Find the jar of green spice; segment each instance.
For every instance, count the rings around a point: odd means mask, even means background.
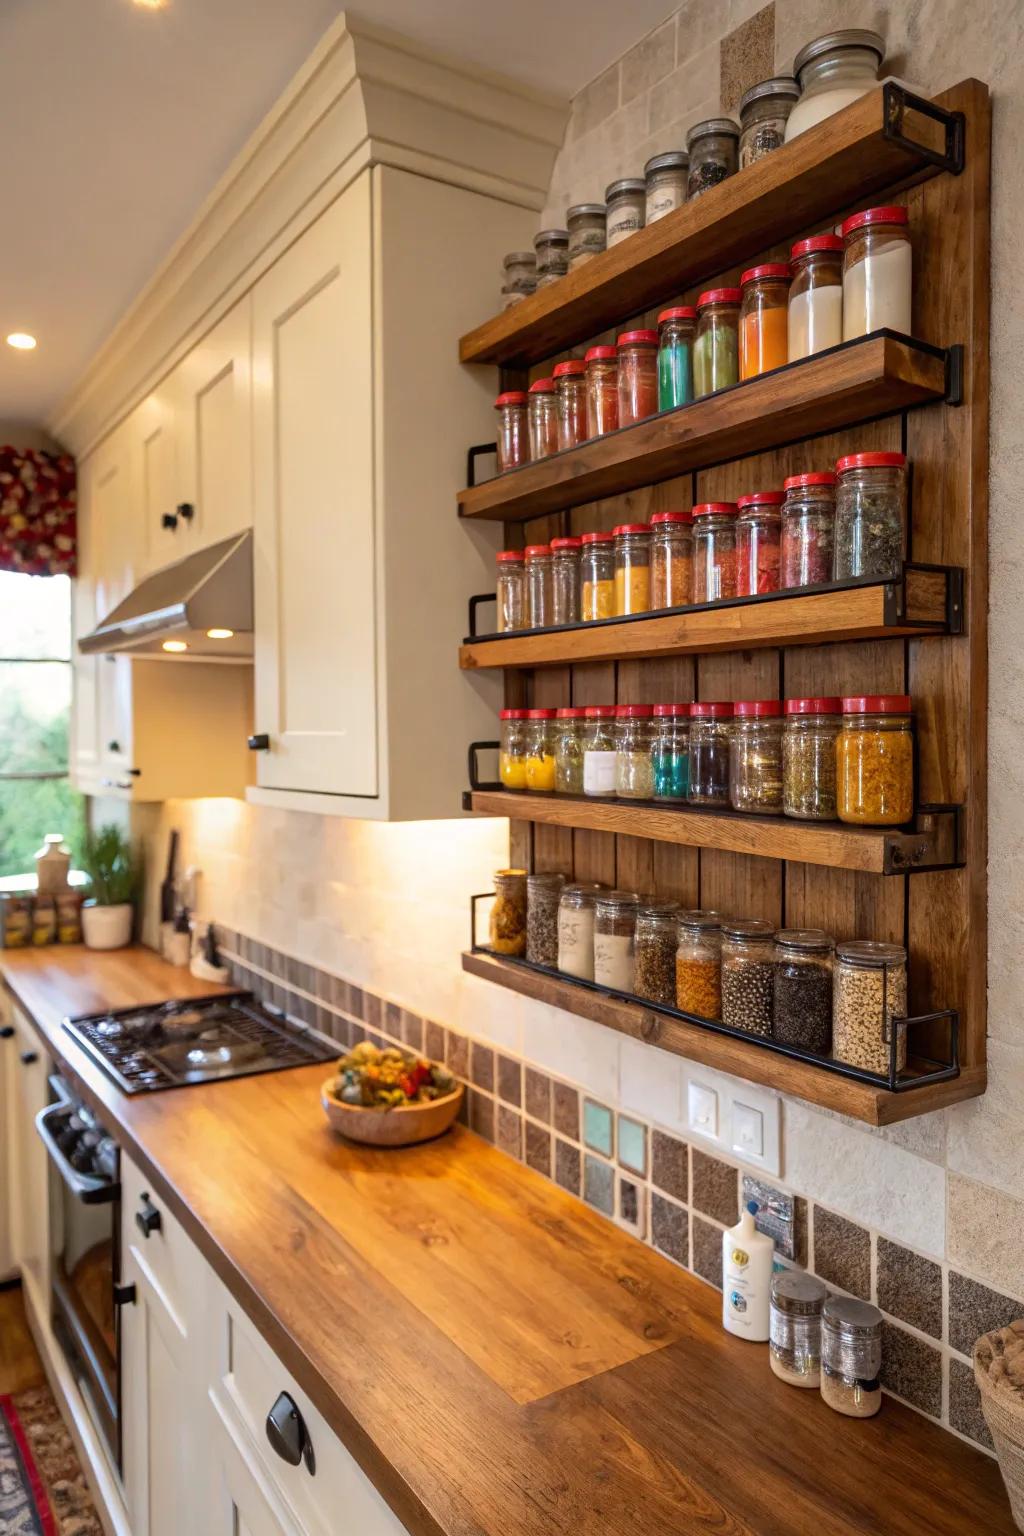
[[[661,412],[690,402],[694,398],[693,383],[693,346],[697,311],[691,306],[680,306],[665,310],[658,317],[659,350],[658,355],[658,405]]]
[[[557,793],[583,794],[583,731],[585,712],[584,708],[559,708],[556,712],[556,721],[553,739],[555,762],[555,789]]]
[[[663,703],[654,705],[652,752],[653,799],[681,802],[687,799],[689,784],[690,703]]]
[[[697,320],[693,356],[694,397],[699,398],[739,383],[738,355],[739,351],[738,334],[741,294],[740,288],[720,288],[706,291],[700,295],[696,306]]]

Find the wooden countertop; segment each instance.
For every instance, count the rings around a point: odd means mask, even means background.
[[[52,949],[0,954],[5,984],[77,1086],[143,1168],[222,1279],[414,1536],[834,1536],[1002,1536],[1015,1530],[995,1463],[891,1400],[873,1421],[848,1421],[771,1375],[765,1349],[733,1339],[720,1329],[720,1295],[462,1128],[425,1147],[377,1152],[348,1145],[331,1134],[318,1105],[321,1066],[133,1098],[122,1096],[59,1027],[64,1015],[215,991],[141,949],[108,954]]]

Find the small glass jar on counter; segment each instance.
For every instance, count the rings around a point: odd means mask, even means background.
[[[679,905],[677,901],[646,898],[638,906],[635,929],[633,994],[647,1001],[669,1007],[675,1006],[675,977]]]
[[[760,814],[780,814],[783,806],[782,761],[782,706],[779,700],[745,700],[735,702],[733,709],[734,718],[730,737],[729,790],[731,807],[737,811]]]
[[[789,116],[786,127],[786,143],[876,87],[879,69],[884,55],[884,41],[877,33],[864,29],[840,29],[823,35],[805,44],[794,57],[793,72],[799,82],[801,97]]]
[[[615,796],[616,750],[616,706],[612,705],[586,706],[583,739],[583,792],[586,796],[610,798]]]
[[[528,425],[530,458],[532,462],[546,458],[558,450],[558,419],[555,381],[551,378],[544,378],[536,381],[530,386],[528,393]]]
[[[563,451],[577,446],[587,439],[585,363],[582,359],[570,359],[556,364],[553,373],[556,388],[558,433],[558,450]]]
[[[581,536],[580,579],[581,591],[580,616],[582,621],[588,622],[615,617],[615,567],[614,536],[610,533],[591,532]]]
[[[836,819],[836,742],[841,724],[841,699],[834,696],[791,697],[785,701],[782,749],[783,777],[783,814],[802,820],[827,821]]]
[[[526,959],[533,964],[555,968],[558,960],[558,916],[560,899],[565,882],[564,875],[552,872],[532,873],[527,878],[527,910]]]
[[[497,396],[494,407],[498,414],[497,437],[497,461],[499,474],[507,472],[529,462],[529,444],[527,410],[527,393],[522,391],[505,391]]]
[[[737,592],[737,544],[736,525],[738,509],[735,503],[714,502],[699,504],[693,508],[693,603],[700,604],[734,598]]]
[[[693,579],[693,548],[692,513],[667,511],[653,514],[650,521],[650,606],[653,611],[687,605],[692,601]]]
[[[870,452],[843,456],[837,465],[836,511],[833,573],[836,581],[865,576],[897,579],[901,574],[904,555],[907,492],[906,457],[900,452]]]
[[[735,286],[704,291],[699,297],[697,304],[697,323],[694,343],[693,362],[694,396],[698,399],[739,382],[739,322],[741,290]]]
[[[729,763],[733,710],[732,702],[694,702],[690,710],[690,747],[688,800],[690,804],[722,808],[729,805]]]
[[[677,306],[662,311],[658,317],[658,409],[663,411],[688,403],[694,399],[693,372],[693,352],[696,327],[696,309],[691,306]]]
[[[585,203],[570,207],[567,211],[569,271],[574,270],[606,249],[607,232],[606,225],[606,209],[604,203]]]
[[[580,620],[580,556],[582,541],[579,536],[553,537],[550,546],[551,552],[552,616],[551,621],[554,625],[575,624]]]
[[[694,910],[681,913],[678,922],[678,940],[676,958],[676,1007],[682,1011],[706,1019],[717,1021],[721,1019],[721,975],[722,915],[715,912]]]
[[[569,232],[563,229],[547,229],[537,233],[534,238],[534,247],[536,258],[537,288],[544,287],[556,281],[568,272],[569,264]]]
[[[689,784],[690,703],[660,703],[653,706],[653,726],[651,751],[652,773],[652,799],[670,802],[686,802]]]
[[[759,82],[746,90],[739,102],[740,129],[739,152],[739,168],[743,169],[778,149],[784,143],[787,120],[800,94],[796,79],[792,76],[780,76]]]
[[[599,985],[628,995],[632,993],[633,983],[635,930],[638,901],[637,894],[616,890],[598,893],[595,900],[594,941],[594,981]]]
[[[881,1406],[882,1314],[877,1308],[866,1302],[847,1296],[833,1295],[823,1302],[821,1320],[821,1358],[820,1391],[825,1403],[839,1413],[855,1418],[867,1418],[876,1415]]]
[[[820,1054],[827,1054],[831,1046],[833,986],[833,939],[821,929],[783,929],[776,935],[773,1013],[773,1038],[783,1043]]]
[[[801,1388],[818,1389],[820,1384],[822,1309],[829,1294],[826,1285],[815,1276],[799,1271],[785,1270],[772,1275],[770,1300],[769,1353],[770,1367],[775,1375],[788,1384]]]
[[[527,728],[528,711],[524,709],[502,709],[500,713],[499,777],[503,786],[511,790],[526,790]]]
[[[652,705],[619,705],[616,709],[616,759],[615,790],[619,797],[633,799],[651,799],[653,787],[651,751],[653,709]]]
[[[791,363],[840,344],[843,339],[842,239],[836,235],[825,234],[798,241],[791,249],[793,277],[789,292],[788,315],[788,355]]]
[[[625,616],[650,610],[650,532],[648,524],[622,524],[613,529],[615,556],[615,616]]]
[[[586,423],[587,437],[591,439],[616,430],[619,424],[618,407],[618,348],[610,345],[600,345],[589,348],[585,355],[586,403]]]
[[[595,901],[602,888],[599,884],[573,883],[563,886],[558,911],[558,950],[557,967],[561,972],[581,980],[594,981],[594,935]]]
[[[689,156],[689,165],[687,195],[691,201],[700,196],[738,170],[738,147],[740,132],[738,124],[731,118],[721,117],[701,121],[691,127],[687,135],[687,149]]]
[[[504,869],[494,873],[495,898],[489,916],[489,946],[493,952],[508,956],[520,956],[525,953],[527,916],[527,873],[525,869]]]
[[[873,696],[850,696],[842,698],[842,726],[836,742],[836,792],[837,814],[841,821],[860,825],[893,826],[908,822],[913,814],[913,742],[910,695],[877,695]]]
[[[689,154],[685,151],[669,151],[657,155],[648,160],[644,167],[644,174],[646,191],[645,212],[646,224],[650,225],[683,205],[687,199],[687,187],[689,167]]]
[[[622,333],[617,340],[618,362],[618,415],[620,427],[627,427],[658,412],[658,333],[652,330],[642,329]]]
[[[529,627],[528,602],[524,556],[522,551],[501,551],[496,555],[497,575],[496,579],[497,593],[497,633],[504,633]]]
[[[527,713],[526,738],[526,787],[529,792],[552,793],[555,787],[554,731],[556,715],[555,709],[530,709]]]
[[[516,294],[523,298],[534,292],[537,285],[537,259],[535,251],[518,251],[506,254],[503,260],[503,292]]]
[[[644,227],[646,206],[646,185],[644,180],[639,178],[623,178],[613,182],[606,188],[606,248],[612,248],[633,233]]]
[[[787,478],[784,484],[779,566],[779,587],[785,590],[827,583],[833,580],[836,474],[827,471],[795,475]]]
[[[553,744],[555,763],[555,791],[559,793],[579,795],[583,793],[583,742],[585,711],[582,707],[557,708]]]
[[[786,261],[761,264],[746,271],[741,276],[740,355],[739,377],[745,380],[783,366],[788,362],[788,303],[791,274],[791,267]]]
[[[545,544],[527,545],[524,553],[527,594],[528,622],[530,628],[541,628],[550,626],[553,622],[552,569],[552,556],[550,546]]]
[[[844,221],[841,229],[844,244],[843,267],[843,340],[848,341],[887,328],[907,335],[911,334],[912,256],[906,207],[897,205],[865,210]]]
[[[907,1015],[907,955],[902,945],[864,940],[841,943],[836,945],[833,996],[832,1053],[835,1059],[866,1071],[888,1077],[895,1033],[897,1073],[905,1070],[907,1053],[906,1031],[901,1022]]]
[[[727,921],[722,925],[722,1022],[736,1029],[765,1038],[771,1036],[774,987],[774,930],[772,924],[758,919]]]
[[[785,498],[783,492],[763,491],[737,498],[738,514],[736,521],[736,596],[752,596],[778,591],[780,583],[781,508]]]

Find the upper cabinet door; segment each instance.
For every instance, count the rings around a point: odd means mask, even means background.
[[[175,537],[182,553],[204,547],[252,526],[251,314],[251,298],[247,295],[185,357],[168,380],[175,413],[177,458],[175,509],[178,520]]]
[[[255,584],[255,731],[269,735],[269,750],[259,755],[258,782],[263,787],[374,798],[378,795],[377,646],[378,576],[375,557],[371,173],[365,171],[259,282],[253,293],[253,420]]]
[[[171,563],[185,553],[177,534],[178,475],[174,401],[169,381],[165,381],[139,404],[128,419],[127,426],[130,434],[136,491],[133,516],[143,572],[148,572]]]

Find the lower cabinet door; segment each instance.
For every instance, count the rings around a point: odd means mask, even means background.
[[[211,1505],[196,1528],[211,1536],[305,1536],[284,1512],[257,1462],[245,1448],[215,1406],[210,1404],[211,1430],[207,1446],[211,1461],[211,1477],[207,1496]]]

